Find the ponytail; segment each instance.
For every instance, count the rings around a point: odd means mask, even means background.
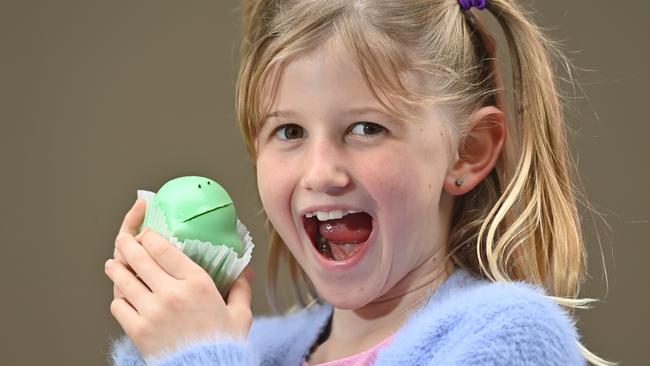
[[[485,247],[490,270],[487,274],[493,280],[505,280],[520,279],[541,285],[554,296],[574,298],[577,294],[578,285],[583,279],[585,258],[572,181],[571,163],[567,146],[565,126],[549,54],[553,50],[538,29],[524,17],[515,4],[504,0],[494,0],[489,2],[488,8],[499,22],[509,43],[512,64],[514,91],[514,119],[519,137],[520,150],[513,174],[501,197],[487,217],[479,232],[479,243],[484,237],[490,243],[497,239],[494,246]],[[509,243],[521,251],[516,255],[519,262],[505,267],[508,257],[501,264],[489,258],[500,258],[497,252]],[[518,218],[508,223],[508,228],[497,238],[497,227],[504,221],[506,212],[516,209]],[[557,300],[565,306],[578,305],[574,300]],[[478,256],[482,266],[484,256]]]
[[[564,120],[551,57],[555,56],[569,65],[554,46],[526,16],[520,7],[510,0],[489,0],[487,8],[500,24],[508,42],[512,65],[514,94],[514,122],[519,141],[518,161],[514,162],[512,175],[508,178],[494,176],[492,180],[508,182],[496,203],[481,223],[477,236],[476,255],[481,272],[493,281],[522,280],[542,286],[555,302],[572,310],[576,308],[588,308],[593,299],[577,299],[579,288],[584,279],[586,257],[576,203],[577,187],[572,183],[578,179],[569,153]],[[616,365],[593,354],[578,342],[579,347],[586,358],[595,365]],[[465,15],[476,20],[471,10]]]

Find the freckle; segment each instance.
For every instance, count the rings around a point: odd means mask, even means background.
[[[433,188],[432,187],[431,183],[429,183],[428,186],[429,189]]]
[[[419,128],[421,129],[418,131],[423,132],[423,128]]]

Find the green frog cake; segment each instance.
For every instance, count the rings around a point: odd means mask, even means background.
[[[214,180],[198,176],[186,176],[173,179],[164,184],[156,193],[145,191],[138,191],[138,196],[148,201],[143,228],[148,228],[159,233],[209,273],[222,295],[226,294],[232,283],[250,261],[253,245],[249,232],[238,219],[233,201],[225,189]]]

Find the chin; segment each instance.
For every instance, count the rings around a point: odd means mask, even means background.
[[[334,284],[327,286],[319,286],[315,284],[320,298],[336,308],[346,310],[354,310],[362,308],[372,302],[377,296],[374,294],[366,290],[361,286],[349,287],[351,286],[338,286]]]
[[[339,296],[335,297],[322,297],[323,300],[330,304],[334,307],[338,309],[345,310],[355,310],[360,309],[367,305],[370,301],[359,299],[350,298],[350,296]]]

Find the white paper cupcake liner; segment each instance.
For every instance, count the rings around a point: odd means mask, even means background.
[[[232,248],[225,245],[195,240],[188,240],[180,241],[169,229],[163,211],[153,205],[155,193],[143,190],[137,190],[138,198],[144,199],[147,203],[145,218],[141,229],[148,228],[158,233],[189,257],[210,275],[221,294],[225,296],[234,281],[244,269],[250,261],[254,246],[251,235],[243,223],[237,220],[237,232],[241,239],[243,247],[243,253],[240,258]]]

